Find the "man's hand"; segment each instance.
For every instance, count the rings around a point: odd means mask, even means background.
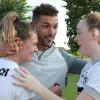
[[[51,87],[51,91],[57,95],[61,97],[62,97],[62,90],[61,86],[57,83],[56,83]]]
[[[2,43],[4,44],[0,43],[0,57],[11,55],[16,53],[17,51],[16,52],[16,47],[10,47],[10,45],[6,43]],[[23,49],[23,44],[22,46],[23,42],[20,40],[21,39],[17,37],[15,41],[17,45],[19,50]]]

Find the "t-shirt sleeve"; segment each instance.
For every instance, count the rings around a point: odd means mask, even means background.
[[[100,65],[95,65],[97,66],[93,66],[93,69],[92,67],[91,72],[88,77],[90,78],[87,80],[86,86],[92,87],[93,88],[100,93]]]
[[[23,88],[19,88],[19,90],[17,87],[15,94],[15,100],[34,100],[35,93],[28,91],[27,90]]]
[[[84,88],[84,92],[85,92],[90,95],[95,97],[95,99],[98,100],[100,99],[100,64],[95,64],[97,65],[93,66],[92,70],[91,68],[91,74],[90,72],[88,77],[90,78],[87,80],[86,87]],[[96,99],[97,98],[99,97],[99,99]]]
[[[33,100],[33,99],[35,95],[35,93],[33,92],[31,92],[22,87],[18,87],[13,85],[13,95],[15,99],[16,100]],[[12,71],[12,72],[12,73],[17,75],[18,76],[20,75],[13,70]],[[12,82],[17,83],[18,81],[12,78]]]

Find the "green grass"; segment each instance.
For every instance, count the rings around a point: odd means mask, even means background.
[[[69,74],[68,78],[69,76],[68,81],[67,87],[63,87],[63,96],[65,99],[66,100],[75,100],[75,98],[77,94],[76,90],[77,88],[76,89],[76,84],[79,78],[79,75],[71,74]]]

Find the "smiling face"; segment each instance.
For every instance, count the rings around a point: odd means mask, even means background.
[[[77,26],[77,34],[75,38],[75,43],[76,41],[79,46],[79,49],[81,54],[92,58],[93,59],[100,59],[100,12],[92,12],[87,15],[81,20],[80,21]]]
[[[91,35],[92,35],[90,30],[89,32],[88,26],[85,19],[84,19],[80,21],[77,26],[77,34],[75,38],[75,43],[76,41],[79,46],[79,49],[81,54],[87,56],[89,56],[91,49]]]
[[[45,47],[45,48],[49,48],[52,44],[54,39],[57,32],[58,23],[58,19],[57,16],[48,16],[42,15],[37,23],[35,23],[35,26],[38,37],[39,42],[38,43],[39,45]]]
[[[38,34],[34,33],[29,37],[31,38],[27,39],[24,43],[23,41],[23,50],[19,52],[19,55],[22,61],[31,61],[32,60],[32,56],[33,52],[38,51],[37,46],[36,45],[38,41],[37,35]]]

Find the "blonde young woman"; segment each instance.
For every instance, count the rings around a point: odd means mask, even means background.
[[[75,40],[79,46],[79,49],[81,54],[89,57],[90,59],[91,57],[91,61],[88,62],[83,69],[80,76],[80,79],[77,84],[78,88],[84,89],[80,92],[80,93],[76,100],[100,100],[100,12],[93,12],[89,14],[86,17],[81,20],[80,21],[77,26],[77,34],[75,38]]]
[[[18,14],[15,12],[10,12],[1,20],[0,27],[0,43],[5,44],[7,44],[11,47],[9,48],[16,48],[16,53],[9,55],[5,57],[1,57],[0,60],[0,100],[33,100],[34,96],[34,94],[29,91],[28,91],[23,88],[19,87],[15,87],[12,83],[16,81],[11,77],[13,73],[18,75],[14,70],[14,68],[19,68],[18,64],[24,61],[31,61],[32,59],[32,53],[35,51],[37,51],[37,47],[36,46],[38,39],[37,40],[37,35],[33,30],[33,29],[29,24],[22,21],[18,18]],[[22,45],[23,49],[19,49],[18,41],[21,41],[19,40],[23,41]],[[6,49],[6,45],[5,46]]]

